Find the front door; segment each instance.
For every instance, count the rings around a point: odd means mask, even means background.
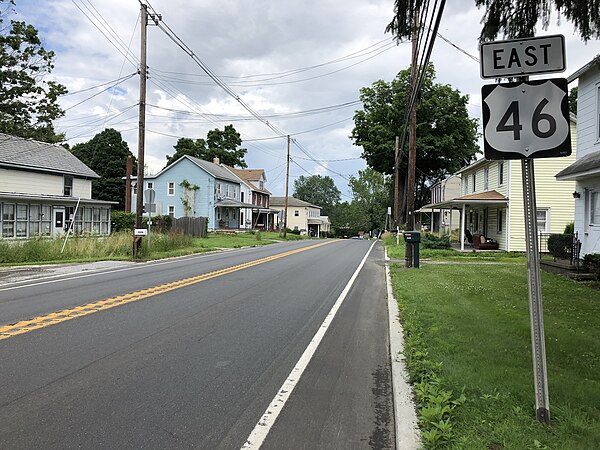
[[[54,218],[53,223],[53,236],[58,236],[64,232],[65,222],[65,208],[55,208],[53,214]]]

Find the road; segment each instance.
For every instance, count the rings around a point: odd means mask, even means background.
[[[276,245],[146,263],[115,269],[21,282],[0,287],[0,448],[225,448],[311,448],[393,448],[394,426],[389,360],[386,299],[382,248],[365,240],[288,242]],[[291,374],[321,329],[324,334],[299,377]],[[266,427],[263,415],[268,418],[283,391],[286,397],[276,421]],[[255,442],[256,430],[262,435],[260,443]],[[334,317],[331,312],[333,306],[340,307]]]

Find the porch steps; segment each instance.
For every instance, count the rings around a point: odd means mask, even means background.
[[[559,260],[555,261],[545,260],[540,260],[540,268],[546,272],[564,275],[570,278],[578,281],[595,280],[596,276],[595,274],[583,272],[583,267],[571,264],[569,261]]]

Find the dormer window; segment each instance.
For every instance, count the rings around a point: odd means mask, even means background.
[[[64,175],[63,179],[64,181],[64,196],[69,196],[69,197],[73,196],[73,176],[68,175]]]
[[[259,183],[259,187],[260,189],[264,189],[264,184],[263,180],[260,180]]]

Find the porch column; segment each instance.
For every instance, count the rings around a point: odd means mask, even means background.
[[[443,211],[441,207],[440,206],[439,213],[439,225],[438,223],[439,230],[439,236],[440,238],[443,234],[443,222],[444,224],[443,217]]]
[[[464,251],[464,240],[465,222],[466,208],[466,204],[463,203],[462,208],[461,220],[460,233],[459,237],[461,245],[461,251]]]
[[[449,240],[451,244],[452,242],[452,222],[453,210],[451,207],[449,214]]]

